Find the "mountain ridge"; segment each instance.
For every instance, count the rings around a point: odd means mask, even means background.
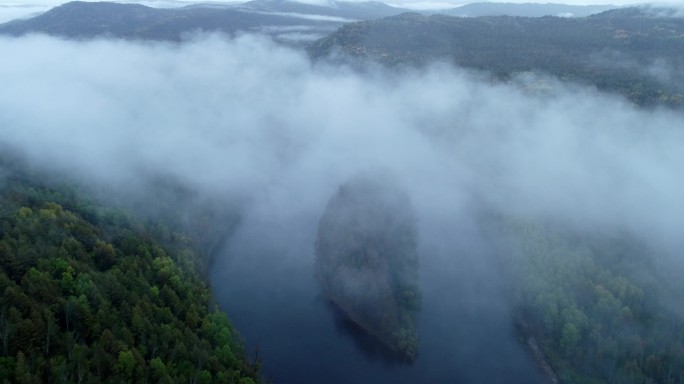
[[[284,32],[280,29],[293,28],[314,39],[333,31],[344,23],[357,20],[383,17],[401,13],[406,10],[378,5],[383,3],[350,3],[339,9],[314,5],[281,1],[258,0],[246,3],[219,7],[199,4],[178,8],[153,8],[138,4],[124,4],[108,2],[87,2],[77,1],[65,3],[35,17],[28,19],[14,20],[0,25],[0,34],[19,36],[29,33],[42,33],[70,38],[87,38],[106,36],[129,39],[143,39],[181,41],[186,34],[196,31],[219,32],[231,35],[240,32],[265,33],[277,38]]]
[[[333,32],[345,23],[362,20],[370,20],[397,15],[411,10],[375,1],[356,2],[334,1],[326,5],[311,4],[285,0],[253,0],[245,3],[229,4],[203,3],[191,4],[177,8],[155,8],[132,3],[94,2],[74,1],[65,3],[31,18],[16,19],[0,25],[0,33],[17,36],[29,33],[43,33],[71,38],[88,38],[103,36],[132,39],[145,39],[181,41],[185,34],[198,30],[231,34],[242,32],[266,33],[280,40],[287,40],[292,34],[287,34],[278,28],[296,29],[302,39],[311,41]],[[610,6],[589,6],[585,7],[555,4],[473,3],[456,8],[440,10],[421,10],[415,11],[427,15],[438,13],[458,16],[509,15],[535,16],[548,14],[551,6],[554,14],[575,12],[579,15],[585,15]]]

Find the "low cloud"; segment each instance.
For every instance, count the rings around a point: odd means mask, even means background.
[[[167,176],[182,183],[201,196],[217,201],[242,201],[243,226],[234,239],[232,253],[249,254],[249,249],[259,248],[260,259],[235,259],[243,265],[255,262],[255,284],[293,284],[291,273],[310,270],[317,223],[329,198],[341,184],[358,173],[380,169],[393,173],[412,199],[420,224],[421,272],[436,279],[423,281],[427,313],[438,313],[441,307],[451,315],[472,318],[471,324],[481,324],[482,307],[496,320],[508,311],[496,268],[476,240],[474,211],[481,207],[510,215],[557,220],[586,230],[618,228],[667,251],[683,248],[684,181],[681,176],[684,159],[683,113],[666,109],[640,110],[619,97],[529,74],[507,84],[491,84],[463,70],[439,63],[422,70],[370,70],[361,74],[349,68],[323,63],[312,64],[303,52],[281,47],[263,37],[245,36],[232,39],[219,35],[200,35],[182,44],[101,40],[74,42],[43,36],[0,38],[2,85],[0,89],[0,142],[21,150],[35,164],[71,174],[118,194],[144,188],[150,175]],[[675,275],[684,270],[684,259],[662,255],[655,264]],[[462,293],[451,308],[441,305],[444,286]],[[497,335],[510,335],[506,321],[499,319]],[[437,329],[454,326],[431,319],[421,320]],[[489,345],[455,338],[449,345]],[[438,343],[444,338],[426,336],[426,343]],[[517,360],[502,358],[491,363]]]
[[[420,71],[358,74],[348,69],[322,64],[313,66],[301,52],[280,47],[264,39],[246,35],[234,40],[210,34],[182,44],[107,41],[71,42],[43,36],[0,40],[5,59],[0,64],[5,79],[0,94],[0,123],[3,141],[26,150],[34,159],[114,184],[126,182],[143,170],[170,174],[207,193],[242,194],[279,200],[285,210],[316,202],[319,206],[346,177],[366,168],[383,167],[399,175],[425,211],[458,210],[474,196],[507,211],[535,212],[605,225],[622,224],[664,235],[681,230],[684,219],[672,213],[684,211],[684,184],[678,176],[684,161],[684,133],[674,123],[683,117],[677,112],[665,110],[647,111],[635,109],[621,99],[584,88],[564,86],[550,79],[518,81],[510,85],[493,85],[479,81],[463,71],[442,64]],[[530,92],[531,83],[544,85],[542,93]]]
[[[298,18],[308,20],[319,21],[323,21],[343,23],[347,23],[357,21],[355,20],[341,17],[322,15],[312,14],[308,14],[292,12],[254,12],[256,13],[289,17]]]

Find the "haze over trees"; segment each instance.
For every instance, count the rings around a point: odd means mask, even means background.
[[[518,326],[523,338],[537,342],[562,383],[579,383],[622,382],[626,383],[645,382],[684,383],[684,332],[681,315],[667,303],[674,299],[669,289],[655,278],[657,271],[650,261],[655,250],[628,234],[609,232],[590,234],[568,228],[560,228],[552,223],[539,223],[508,219],[498,223],[491,236],[503,238],[500,251],[514,274],[514,287]]]
[[[341,334],[329,312],[311,319],[322,292],[359,326],[412,364],[364,362],[367,371],[346,370],[337,381],[448,382],[497,382],[527,362],[547,366],[562,383],[684,383],[684,330],[682,238],[684,139],[682,120],[684,26],[676,13],[654,8],[626,8],[580,18],[495,16],[465,18],[407,13],[376,3],[331,7],[261,0],[239,6],[192,6],[174,11],[107,3],[68,3],[37,18],[1,25],[0,115],[0,159],[0,382],[259,382],[263,371],[276,382],[289,369],[317,366],[299,377],[322,383],[348,356],[318,354],[338,349],[315,337]],[[264,316],[243,322],[275,329],[273,339],[254,337],[244,343],[213,301],[207,281],[218,266],[256,264],[251,273],[212,281],[212,287],[249,306],[279,306],[281,316]],[[313,328],[299,327],[281,318],[298,310]],[[246,357],[257,345],[265,351],[263,368]],[[354,174],[386,168],[396,179]],[[294,283],[291,272],[304,270],[312,285]],[[292,345],[303,348],[281,352],[276,363],[268,353]],[[274,37],[236,36],[234,32],[262,33]],[[220,300],[221,310],[234,308]]]
[[[113,36],[120,38],[182,41],[199,32],[221,32],[233,35],[244,32],[268,34],[278,41],[307,47],[313,58],[333,57],[347,61],[371,61],[393,66],[422,66],[438,61],[446,61],[462,67],[485,71],[500,80],[508,80],[520,73],[532,72],[552,75],[564,81],[592,85],[601,90],[622,94],[637,105],[664,105],[681,107],[684,99],[680,62],[684,62],[684,20],[666,8],[648,7],[615,9],[593,14],[604,8],[575,8],[583,17],[558,17],[555,12],[575,9],[549,5],[478,4],[446,10],[442,14],[412,13],[380,3],[341,3],[330,6],[312,5],[286,1],[258,0],[239,5],[213,6],[190,6],[174,9],[157,9],[134,4],[70,2],[31,19],[14,21],[0,25],[0,34],[20,35],[37,32],[73,38],[85,38]],[[465,15],[472,7],[477,17],[455,17],[446,15]],[[536,13],[553,16],[535,17],[510,15],[536,15]]]

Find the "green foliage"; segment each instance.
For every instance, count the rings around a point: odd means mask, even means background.
[[[640,277],[644,271],[649,271],[648,275],[656,275],[648,266],[649,255],[647,250],[625,236],[574,235],[570,232],[557,230],[537,224],[510,221],[502,226],[509,239],[506,251],[516,276],[516,300],[522,330],[537,338],[545,356],[563,382],[578,383],[684,383],[680,372],[684,372],[684,329],[681,317],[660,304],[658,297],[662,283]]]
[[[136,363],[134,355],[131,351],[123,351],[119,353],[118,359],[116,365],[116,370],[119,375],[129,380],[132,379]]]
[[[155,241],[157,231],[139,222],[125,211],[103,208],[67,188],[46,185],[21,172],[9,175],[0,187],[0,283],[0,382],[99,382],[108,383],[131,382],[217,382],[238,383],[245,378],[258,382],[257,368],[247,361],[239,338],[224,315],[216,309],[209,309],[210,292],[194,268],[196,254],[183,236],[173,236],[177,241]]]

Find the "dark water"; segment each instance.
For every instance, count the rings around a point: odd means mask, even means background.
[[[243,337],[251,354],[257,348],[263,364],[263,372],[267,379],[283,384],[414,383],[540,383],[541,378],[532,360],[516,340],[499,275],[487,255],[488,251],[473,228],[464,224],[433,223],[431,228],[421,228],[421,282],[423,305],[419,319],[420,345],[417,361],[409,365],[397,361],[373,340],[351,325],[322,296],[312,272],[316,220],[308,219],[306,224],[266,219],[246,221],[219,257],[211,276],[217,299]]]

